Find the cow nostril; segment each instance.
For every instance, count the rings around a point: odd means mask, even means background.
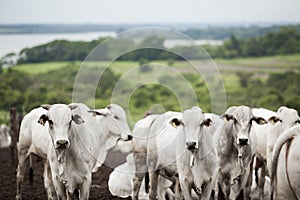
[[[186,147],[187,145],[188,150],[192,150],[196,148],[196,142],[186,142]]]
[[[239,144],[242,145],[247,145],[248,143],[248,139],[246,138],[240,138],[239,140]]]
[[[58,140],[57,143],[57,145],[68,145],[68,141],[66,140]]]
[[[133,138],[133,136],[132,135],[128,135],[128,140],[132,140]]]

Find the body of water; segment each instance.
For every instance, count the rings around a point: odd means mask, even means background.
[[[89,41],[100,38],[101,37],[115,36],[117,34],[114,32],[89,32],[85,33],[74,33],[52,34],[0,34],[0,58],[8,54],[9,53],[16,53],[18,54],[21,50],[25,48],[29,48],[56,40],[82,41]]]

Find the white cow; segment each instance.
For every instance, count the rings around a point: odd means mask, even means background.
[[[153,170],[158,171],[156,179],[155,188],[154,188],[153,182],[150,181],[152,194],[156,198],[157,183],[159,174],[173,182],[173,186],[178,189],[179,185],[179,181],[177,172],[173,170],[176,169],[176,148],[174,148],[176,145],[176,138],[178,131],[178,129],[172,126],[170,122],[174,118],[181,119],[181,113],[175,112],[167,112],[160,115],[150,115],[136,123],[133,130],[133,138],[132,142],[134,159],[136,172],[133,182],[133,199],[139,199],[139,193],[142,181],[145,175],[149,170],[150,174],[150,180]],[[163,151],[166,155],[157,157],[157,151]],[[162,167],[153,166],[154,162],[156,163],[160,163],[160,166],[169,166],[160,168]],[[158,137],[161,142],[156,143]],[[148,190],[147,184],[145,189]]]
[[[271,173],[271,169],[272,155],[274,145],[280,135],[285,131],[294,126],[299,124],[300,123],[300,119],[297,111],[293,109],[282,106],[277,110],[277,114],[269,119],[269,122],[271,122],[272,126],[269,132],[268,131],[267,144],[267,165],[269,173],[270,174]]]
[[[274,146],[271,166],[272,166],[271,176],[272,194],[271,199],[282,200],[288,199],[291,200],[296,200],[300,199],[300,167],[299,163],[300,157],[300,124],[286,131],[280,135]]]
[[[182,120],[174,118],[171,122],[180,129],[180,134],[177,145],[177,167],[179,175],[180,185],[185,199],[189,200],[193,199],[192,194],[192,190],[193,188],[197,195],[200,199],[210,199],[212,191],[214,188],[217,171],[217,153],[215,147],[217,142],[214,140],[214,136],[208,127],[213,123],[211,119],[206,117],[199,107],[193,107],[192,109],[186,110],[183,113]]]
[[[130,131],[127,124],[124,110],[117,105],[113,104],[104,109],[92,111],[95,115],[95,118],[87,112],[91,110],[83,104],[72,104],[68,105],[60,104],[51,105],[45,105],[40,108],[35,109],[25,116],[21,124],[18,148],[19,164],[17,170],[17,199],[21,199],[21,185],[25,171],[25,161],[30,153],[34,153],[45,159],[47,158],[51,166],[51,174],[49,169],[48,162],[45,162],[44,173],[44,180],[49,199],[56,198],[57,194],[59,198],[64,199],[76,190],[80,190],[80,198],[88,198],[91,174],[91,170],[95,171],[104,161],[108,149],[113,147],[119,139],[131,139],[129,135]],[[73,155],[77,159],[71,159]]]
[[[270,123],[265,124],[261,125],[254,123],[251,132],[255,137],[256,139],[256,146],[255,153],[256,159],[254,163],[255,171],[255,179],[258,185],[259,198],[264,199],[265,194],[264,196],[265,177],[267,174],[267,154],[266,156],[267,147],[266,149],[267,144],[267,140],[268,134],[271,130],[272,128],[272,124]],[[262,108],[253,108],[252,111],[255,116],[264,118],[265,119],[269,119],[274,116],[276,116],[276,112]],[[260,172],[257,171],[261,168]]]
[[[8,126],[4,124],[1,124],[0,127],[0,148],[8,148],[11,144],[12,139],[10,134],[10,130]]]
[[[299,116],[296,110],[292,109],[283,106],[277,109],[277,113],[262,108],[258,109],[252,109],[253,113],[257,116],[267,119],[270,123],[262,126],[254,125],[252,132],[256,136],[257,140],[256,151],[257,162],[260,162],[262,169],[258,181],[259,189],[259,193],[260,199],[264,199],[264,187],[266,171],[266,164],[267,166],[267,171],[269,175],[271,172],[271,163],[273,148],[276,141],[279,136],[286,130],[300,123]]]
[[[111,174],[110,173],[108,184],[110,193],[114,196],[122,197],[123,198],[132,197],[133,195],[133,181],[135,174],[135,166],[134,161],[133,154],[129,154],[126,159],[126,162],[119,166],[115,168]],[[172,184],[172,182],[166,179],[161,176],[159,176],[158,185],[159,185],[158,190],[158,199],[165,199],[165,196],[168,195],[169,199],[173,199],[173,194],[170,188]],[[148,199],[148,195],[145,191],[145,185],[143,181],[139,193],[139,199]]]
[[[252,127],[254,122],[258,124],[263,124],[268,123],[263,118],[254,116],[250,108],[246,106],[241,106],[237,107],[231,107],[227,110],[223,116],[225,121],[224,126],[218,144],[218,148],[217,148],[219,160],[218,182],[219,188],[219,195],[223,194],[225,199],[236,199],[240,194],[243,190],[244,199],[248,199],[250,194],[252,177],[252,167],[251,162],[253,158],[255,151],[255,142],[253,137],[250,133]]]

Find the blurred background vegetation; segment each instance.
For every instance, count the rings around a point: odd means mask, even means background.
[[[146,73],[153,62],[169,66],[183,73],[193,88],[198,98],[200,106],[207,112],[211,112],[210,97],[205,81],[195,73],[184,59],[185,54],[190,59],[198,59],[203,52],[203,47],[207,51],[219,68],[225,85],[228,106],[244,104],[254,107],[263,107],[275,110],[282,104],[300,110],[300,25],[294,26],[261,28],[257,27],[243,28],[225,28],[200,30],[196,29],[189,29],[184,32],[194,39],[201,38],[224,40],[221,45],[188,46],[173,46],[170,51],[180,52],[180,56],[160,50],[152,49],[133,51],[121,56],[106,69],[96,90],[95,99],[96,107],[104,107],[110,103],[113,90],[122,74],[139,65],[141,73]],[[37,47],[23,49],[18,56],[17,65],[9,67],[13,54],[8,54],[1,59],[0,76],[0,112],[2,116],[7,114],[9,108],[14,106],[21,112],[25,113],[38,106],[45,103],[70,103],[72,99],[73,86],[76,75],[83,61],[87,56],[105,37],[89,42],[72,42],[64,40],[57,40]],[[161,104],[165,110],[179,110],[179,104],[175,95],[167,88],[158,84],[148,84],[139,88],[132,94],[129,107],[131,116],[135,120],[142,118],[145,112],[149,110],[153,104]],[[162,36],[154,36],[150,35],[138,41],[126,38],[115,38],[107,46],[101,58],[95,58],[90,64],[91,73],[99,68],[104,69],[109,63],[102,61],[112,59],[114,49],[143,46],[148,44],[163,45],[166,38]],[[212,67],[203,60],[198,60],[200,66]],[[0,123],[8,119],[0,117]],[[92,87],[83,83],[82,87]],[[161,83],[167,80],[157,80]]]

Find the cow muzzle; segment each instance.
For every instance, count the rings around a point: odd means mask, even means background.
[[[248,145],[248,143],[249,139],[247,138],[238,138],[238,145],[245,146],[243,145]]]
[[[195,150],[196,148],[197,143],[195,142],[186,142],[186,148],[189,150]]]
[[[55,143],[55,148],[57,149],[61,149],[61,150],[69,148],[69,141],[67,140],[57,140]]]

